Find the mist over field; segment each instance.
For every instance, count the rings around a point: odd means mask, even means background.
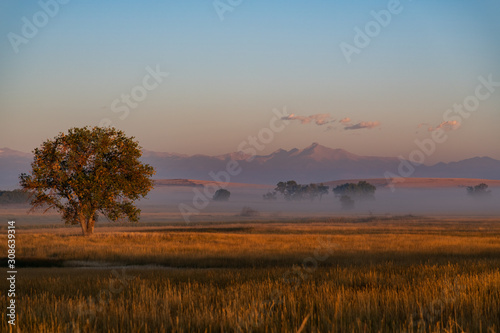
[[[275,201],[269,201],[263,200],[262,195],[268,192],[265,188],[259,189],[237,188],[227,187],[231,193],[231,199],[227,202],[218,202],[210,200],[205,209],[199,209],[201,215],[221,213],[239,215],[245,206],[253,209],[263,216],[305,216],[352,215],[360,214],[393,215],[409,214],[416,215],[437,215],[460,216],[474,215],[481,216],[500,216],[500,188],[493,188],[491,196],[476,198],[467,195],[465,188],[408,189],[404,188],[393,191],[389,189],[377,189],[374,200],[356,200],[354,208],[350,210],[343,210],[338,199],[330,190],[329,195],[324,195],[321,201],[317,199],[313,200],[288,201],[280,197]],[[205,193],[201,187],[193,192],[193,188],[175,187],[157,187],[139,204],[145,214],[151,209],[159,211],[163,210],[174,213],[179,213],[178,205],[183,204],[189,205],[195,208],[203,203],[200,193]],[[269,190],[274,189],[270,185]]]
[[[232,193],[229,201],[219,202],[206,195],[203,187],[171,186],[157,186],[143,199],[138,202],[138,206],[141,210],[141,218],[138,225],[151,223],[160,224],[178,223],[187,225],[191,222],[210,221],[241,221],[268,220],[340,217],[383,217],[409,215],[424,217],[439,216],[453,218],[467,217],[491,218],[500,216],[500,187],[492,187],[490,196],[476,198],[466,194],[465,188],[396,188],[394,192],[387,188],[377,189],[374,200],[356,200],[353,209],[343,209],[338,198],[331,191],[321,199],[293,201],[288,201],[278,194],[278,199],[274,201],[263,200],[262,195],[273,189],[273,186],[260,186],[256,188],[237,186],[225,187]],[[49,225],[60,224],[60,217],[54,210],[44,214],[40,210],[27,214],[28,206],[24,205],[5,206],[0,206],[0,216],[7,218],[16,218],[19,225]],[[184,217],[180,208],[181,204],[193,208],[192,214],[187,214],[188,222]],[[100,223],[110,222],[101,218]],[[208,194],[214,194],[207,189]]]

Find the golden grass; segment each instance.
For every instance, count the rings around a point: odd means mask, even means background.
[[[20,268],[18,275],[18,321],[21,332],[248,332],[355,332],[498,332],[500,328],[500,225],[497,221],[431,221],[374,221],[367,223],[320,223],[231,225],[226,231],[223,226],[170,227],[165,231],[121,232],[101,233],[91,238],[47,233],[41,234],[20,232],[17,236],[17,255],[21,264],[36,266],[39,259],[100,261],[117,264],[158,264],[177,268],[134,267],[125,269],[65,268]],[[0,294],[2,304],[6,304],[5,288],[1,287]],[[0,250],[5,252],[6,241],[2,235]],[[0,329],[9,331],[5,320]]]

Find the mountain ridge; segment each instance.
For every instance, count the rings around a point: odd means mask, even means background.
[[[319,144],[315,142],[302,149],[295,148],[288,150],[280,148],[269,154],[252,156],[241,152],[235,152],[213,156],[202,154],[193,155],[153,151],[144,149],[141,159],[145,162],[151,164],[157,170],[156,179],[195,179],[211,181],[215,177],[229,177],[231,182],[256,184],[274,184],[279,181],[293,179],[302,183],[312,183],[328,181],[339,179],[384,178],[387,171],[398,176],[398,168],[401,162],[395,157],[358,155],[340,148],[330,148]],[[469,178],[482,179],[500,179],[500,161],[487,156],[478,156],[458,161],[448,162],[441,162],[431,165],[415,166],[415,170],[409,177]],[[0,187],[17,186],[19,173],[29,172],[32,154],[18,151],[6,147],[0,149]],[[227,166],[230,161],[234,161],[238,164],[232,174],[228,173]]]

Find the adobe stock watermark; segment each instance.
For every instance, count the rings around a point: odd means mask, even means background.
[[[388,171],[384,173],[384,177],[388,182],[388,186],[393,193],[395,190],[395,184],[403,182],[407,178],[412,176],[418,166],[423,165],[427,157],[431,156],[436,151],[437,145],[446,142],[449,137],[443,128],[439,127],[432,130],[430,137],[422,140],[415,139],[414,143],[418,147],[411,151],[407,159],[400,155],[398,158],[400,162],[398,166],[397,174]],[[480,76],[478,78],[479,83],[476,87],[473,94],[465,97],[461,104],[456,103],[450,108],[445,111],[442,116],[444,123],[457,124],[458,126],[449,130],[454,130],[460,127],[464,119],[468,119],[472,113],[478,110],[481,103],[490,98],[500,86],[500,81],[493,81],[493,74],[489,74],[487,78]]]
[[[212,4],[220,20],[220,21],[224,21],[224,15],[228,12],[233,12],[235,8],[241,5],[244,1],[245,0],[214,0]]]
[[[363,49],[369,46],[373,39],[380,35],[382,28],[387,28],[392,21],[393,17],[402,13],[404,8],[401,4],[399,0],[389,0],[387,4],[387,9],[383,9],[379,11],[371,10],[370,15],[374,18],[364,25],[363,29],[357,26],[354,27],[355,36],[354,34],[352,45],[344,41],[339,44],[340,49],[349,65],[352,61],[353,54],[359,55]],[[407,0],[410,2],[413,0]]]
[[[236,177],[243,172],[243,168],[237,160],[231,159],[226,164],[225,169],[217,172],[210,171],[208,175],[216,183],[204,185],[203,192],[197,188],[193,189],[194,196],[191,205],[181,203],[177,206],[185,222],[189,224],[191,215],[197,215],[210,204],[212,198],[216,191],[227,186],[230,182],[232,177]],[[250,135],[247,139],[242,141],[237,147],[237,152],[243,154],[248,157],[244,160],[250,162],[255,158],[258,152],[264,150],[266,146],[273,141],[276,133],[281,133],[290,122],[284,118],[289,116],[285,106],[282,111],[277,109],[273,109],[274,116],[270,119],[268,127],[263,128],[255,135]]]
[[[12,47],[13,51],[17,54],[21,45],[26,44],[38,35],[39,31],[49,23],[50,19],[54,18],[59,12],[62,5],[69,3],[69,0],[39,0],[38,4],[41,10],[34,13],[30,18],[23,16],[21,19],[22,24],[20,30],[20,34],[10,32],[6,35]]]
[[[12,331],[12,326],[16,326],[17,315],[16,314],[16,276],[17,272],[16,265],[16,231],[15,220],[10,220],[12,221],[8,221],[7,242],[7,266],[9,270],[7,272],[8,276],[7,279],[9,287],[7,294],[8,298],[6,315],[10,326],[10,331]]]
[[[118,119],[124,120],[129,116],[131,109],[136,109],[142,101],[143,102],[147,97],[148,93],[159,87],[159,86],[169,74],[168,72],[162,72],[159,65],[157,64],[154,70],[148,65],[145,69],[147,73],[142,79],[142,83],[133,87],[129,94],[122,93],[120,97],[113,100],[110,106],[111,110],[115,113],[121,113]],[[101,127],[106,127],[111,125],[112,123],[111,119],[107,118],[103,118],[98,125]]]

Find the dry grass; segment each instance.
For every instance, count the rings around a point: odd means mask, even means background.
[[[137,267],[122,269],[42,268],[21,268],[18,274],[18,319],[21,332],[181,332],[185,331],[214,332],[295,332],[300,328],[305,332],[499,332],[500,325],[500,221],[393,221],[387,220],[362,223],[334,222],[328,223],[266,224],[156,228],[156,231],[102,233],[88,239],[78,236],[54,234],[18,233],[17,254],[20,261],[32,266],[39,264],[63,264],[59,260],[84,260],[126,264],[158,264],[177,268],[173,269]],[[5,287],[1,288],[0,297],[6,305]],[[3,237],[0,241],[0,249],[4,254],[6,241]],[[0,329],[4,331],[9,328],[4,321]]]

